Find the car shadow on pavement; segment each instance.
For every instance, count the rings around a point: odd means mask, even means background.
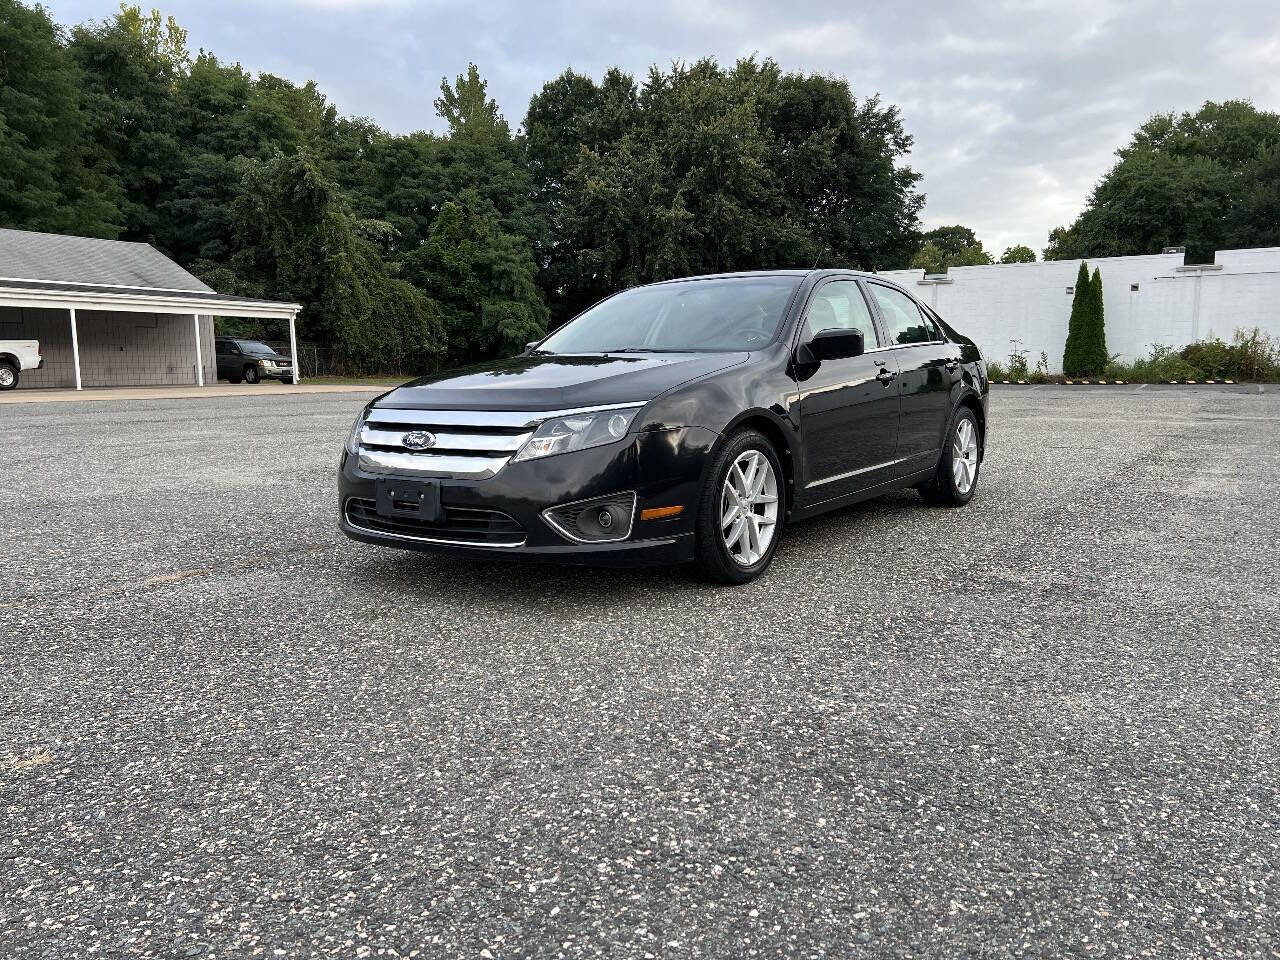
[[[734,589],[696,579],[686,566],[606,567],[558,564],[544,561],[458,558],[450,556],[378,549],[370,558],[367,573],[385,589],[419,599],[432,596],[479,604],[513,600],[530,603],[549,598],[573,595],[583,598],[606,597],[610,603],[660,595],[696,594],[710,590]],[[836,539],[840,546],[857,546],[857,541],[883,536],[873,530],[872,523],[893,521],[892,516],[928,509],[914,492],[903,492],[860,503],[788,527],[778,550],[773,568],[757,584],[767,584],[771,576],[797,563],[801,570],[819,554],[830,552]]]

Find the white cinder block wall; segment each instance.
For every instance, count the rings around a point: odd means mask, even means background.
[[[195,384],[196,380],[194,331],[192,316],[77,310],[77,325],[83,386]],[[43,369],[22,372],[21,388],[75,387],[68,311],[62,310],[0,306],[0,339],[39,339],[45,361]],[[213,317],[200,316],[202,362],[206,384],[216,382]]]
[[[1280,247],[1218,251],[1212,269],[1184,267],[1182,254],[1088,259],[1090,273],[1096,266],[1102,275],[1108,351],[1128,361],[1148,355],[1154,343],[1178,347],[1215,335],[1229,341],[1235,330],[1257,327],[1280,339]],[[1006,363],[1016,339],[1027,352],[1029,365],[1034,368],[1042,351],[1047,355],[1049,372],[1060,373],[1074,286],[1080,260],[951,268],[944,282],[924,280],[923,270],[884,271],[880,274],[911,290],[952,325],[975,340],[988,358]]]

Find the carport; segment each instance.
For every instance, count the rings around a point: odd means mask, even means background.
[[[221,295],[147,244],[0,229],[0,340],[40,340],[44,361],[42,369],[22,372],[22,388],[170,385],[215,383],[214,316],[287,321],[295,384],[298,380],[296,334],[297,304]]]

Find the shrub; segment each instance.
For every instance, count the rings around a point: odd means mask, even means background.
[[[1012,341],[1016,344],[1010,355],[1007,373],[1009,379],[1017,381],[1024,381],[1028,379],[1029,370],[1027,359],[1027,352],[1021,346],[1021,341]]]
[[[1107,363],[1104,372],[1105,378],[1132,382],[1151,382],[1155,383],[1205,378],[1203,372],[1183,358],[1180,352],[1169,346],[1154,343],[1149,357],[1137,360],[1130,364],[1118,361],[1113,357]]]
[[[1000,381],[1009,379],[1008,373],[1000,362],[992,360],[988,362],[987,366],[988,374],[988,379],[992,381]]]
[[[1254,327],[1251,331],[1236,330],[1230,345],[1217,337],[1187,345],[1181,352],[1182,359],[1200,370],[1204,378],[1250,381],[1268,381],[1280,379],[1280,343]]]
[[[1049,378],[1048,373],[1048,358],[1046,353],[1042,351],[1039,356],[1035,369],[1029,375],[1027,379],[1031,383],[1039,384],[1048,382]]]

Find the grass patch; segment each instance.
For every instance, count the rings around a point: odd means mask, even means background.
[[[412,378],[393,376],[349,377],[339,376],[316,376],[314,377],[304,377],[300,380],[302,385],[312,384],[317,385],[359,385],[397,387]]]
[[[1280,382],[1280,341],[1255,328],[1251,330],[1236,330],[1230,344],[1218,338],[1192,343],[1180,349],[1154,343],[1148,356],[1131,362],[1122,362],[1114,355],[1105,366],[1102,377],[1077,377],[1069,379],[1119,381],[1130,383],[1160,383],[1211,380],[1232,380],[1238,382]],[[1068,377],[1047,374],[1047,356],[1042,352],[1034,370],[1029,368],[1025,351],[1016,346],[1007,362],[991,361],[987,364],[989,380],[1034,383],[1063,383]]]

